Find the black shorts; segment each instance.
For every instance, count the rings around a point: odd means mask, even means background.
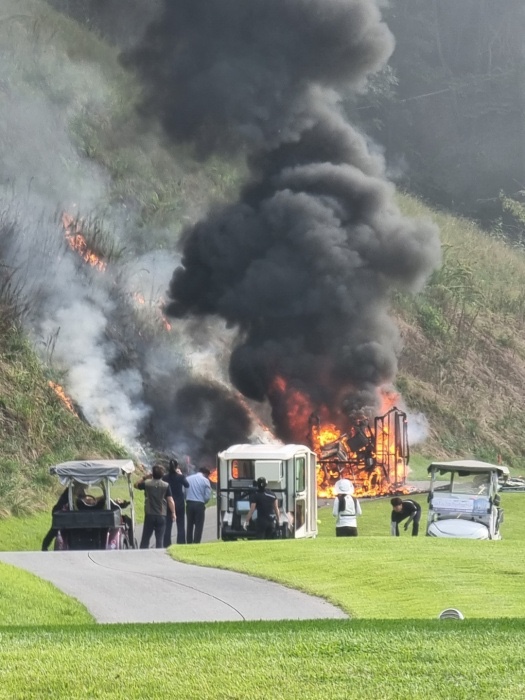
[[[343,526],[345,527],[336,527],[336,537],[357,537],[358,535],[357,527]]]

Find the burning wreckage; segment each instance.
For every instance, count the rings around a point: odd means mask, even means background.
[[[352,481],[357,496],[375,496],[409,492],[405,485],[409,458],[409,451],[406,413],[394,406],[383,415],[370,419],[363,414],[357,416],[347,432],[342,433],[333,426],[322,425],[318,415],[312,414],[309,420],[309,440],[311,447],[318,457],[317,486],[318,497],[332,497],[334,483],[343,477]]]

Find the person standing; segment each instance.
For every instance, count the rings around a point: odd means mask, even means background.
[[[406,519],[408,519],[404,526],[405,532],[409,527],[410,523],[413,522],[412,531],[412,536],[417,536],[419,531],[419,524],[421,516],[421,506],[415,501],[409,499],[403,500],[399,497],[395,497],[390,500],[392,506],[391,523],[391,536],[400,536],[399,529],[399,523]]]
[[[175,505],[177,534],[176,540],[177,544],[186,544],[185,523],[185,499],[184,488],[189,488],[189,483],[180,468],[177,460],[173,459],[169,463],[168,473],[163,476],[163,480],[169,484]],[[164,535],[164,547],[168,548],[171,544],[172,528],[173,522],[169,513],[166,517],[166,527]]]
[[[273,539],[276,534],[276,528],[279,524],[279,512],[277,496],[267,488],[267,480],[263,477],[257,478],[257,490],[250,495],[250,508],[243,526],[247,529],[255,511],[257,511],[257,516],[255,520],[256,532],[257,539]]]
[[[357,519],[362,513],[359,501],[353,496],[354,490],[354,486],[350,480],[346,479],[340,479],[334,486],[336,496],[334,500],[333,509],[333,516],[336,517],[336,537],[358,537]]]
[[[209,480],[210,470],[205,467],[201,467],[198,472],[187,477],[188,486],[186,489],[186,523],[187,527],[186,538],[187,544],[196,544],[201,542],[205,518],[205,510],[206,504],[210,500],[212,491]]]
[[[164,543],[164,535],[168,510],[170,511],[172,521],[176,519],[175,506],[171,491],[169,484],[162,480],[164,473],[163,467],[159,465],[153,466],[151,474],[147,474],[134,485],[136,489],[145,491],[145,515],[140,548],[148,548],[152,534],[155,534],[156,548],[162,548]]]

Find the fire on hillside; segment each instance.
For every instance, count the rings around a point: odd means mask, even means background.
[[[71,249],[77,252],[83,260],[91,266],[101,271],[106,270],[106,263],[93,251],[89,247],[82,230],[82,222],[70,214],[65,211],[62,215],[62,224],[64,228],[66,240]]]
[[[54,392],[63,404],[67,409],[69,411],[78,417],[77,411],[71,399],[66,393],[63,387],[59,384],[49,380],[48,385]]]

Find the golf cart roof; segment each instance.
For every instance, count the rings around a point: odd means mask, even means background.
[[[493,464],[475,460],[457,460],[459,461],[438,462],[434,462],[430,464],[427,471],[429,473],[434,470],[455,472],[466,474],[475,474],[490,473],[496,471],[501,476],[508,476],[510,472],[506,466]]]
[[[309,448],[303,445],[289,444],[284,445],[280,444],[236,444],[219,453],[218,457],[225,460],[238,459],[265,460],[286,460],[292,458],[297,452],[308,453],[312,452]]]
[[[64,485],[68,484],[70,480],[74,480],[79,483],[90,486],[98,484],[104,479],[108,479],[111,483],[115,482],[120,475],[128,475],[134,472],[135,466],[131,460],[82,460],[67,462],[56,465],[50,468],[50,474],[57,475],[61,483]]]

